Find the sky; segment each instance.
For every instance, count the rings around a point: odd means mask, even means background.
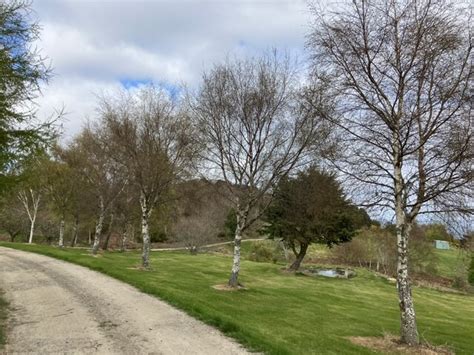
[[[67,113],[62,123],[66,140],[78,132],[86,121],[94,119],[97,96],[121,88],[132,89],[142,84],[152,82],[172,89],[182,84],[194,87],[198,86],[202,72],[229,56],[245,57],[258,55],[273,48],[288,52],[304,62],[305,53],[304,49],[305,37],[309,30],[310,14],[305,0],[100,0],[34,0],[33,7],[42,29],[41,38],[37,45],[43,55],[51,62],[54,72],[52,79],[42,90],[42,95],[38,100],[40,118],[44,119],[53,114],[55,109],[63,107]]]

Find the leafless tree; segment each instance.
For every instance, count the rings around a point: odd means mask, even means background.
[[[36,221],[40,202],[42,197],[41,190],[32,187],[28,187],[23,189],[18,192],[18,198],[23,205],[30,221],[30,228],[28,240],[29,244],[33,243],[33,239]]]
[[[101,108],[101,115],[108,147],[108,152],[114,161],[122,167],[129,183],[135,186],[137,191],[141,209],[141,226],[143,245],[142,266],[148,269],[150,246],[149,220],[154,208],[159,204],[166,204],[171,199],[170,188],[190,169],[197,147],[194,140],[193,127],[189,118],[177,101],[173,100],[163,89],[152,86],[141,89],[137,94],[124,92],[117,98],[107,98],[102,101]]]
[[[29,244],[33,243],[34,234],[40,205],[43,201],[44,189],[44,179],[41,173],[41,168],[42,164],[46,159],[45,155],[40,154],[31,157],[31,158],[25,161],[22,172],[22,180],[18,187],[17,197],[23,206],[30,222],[30,227],[28,241]]]
[[[101,132],[97,129],[86,127],[68,147],[69,148],[62,153],[64,161],[68,163],[71,168],[76,170],[81,176],[88,187],[94,196],[97,204],[96,215],[95,231],[92,249],[92,253],[96,254],[100,245],[100,240],[106,215],[112,204],[123,189],[126,181],[117,165],[106,155],[104,143]]]
[[[398,255],[397,282],[401,320],[401,338],[403,342],[413,345],[419,342],[415,313],[408,274],[408,242],[414,221],[420,214],[443,212],[472,213],[473,182],[472,105],[473,101],[472,24],[463,13],[458,11],[454,2],[439,0],[403,1],[399,0],[355,0],[337,12],[321,11],[314,6],[314,27],[307,43],[312,52],[316,78],[331,82],[330,88],[335,101],[335,114],[326,117],[340,127],[344,155],[336,165],[349,177],[354,194],[363,204],[392,211],[396,222]]]
[[[66,217],[71,209],[73,200],[78,192],[77,189],[78,186],[74,180],[73,170],[66,164],[58,160],[58,156],[56,153],[55,156],[44,161],[41,167],[41,173],[44,177],[44,189],[47,197],[54,211],[59,217],[59,234],[58,247],[64,247],[64,238],[66,223]]]
[[[193,109],[206,148],[204,158],[206,162],[205,167],[210,175],[225,180],[237,217],[237,224],[234,241],[234,253],[232,270],[228,285],[237,288],[240,268],[240,248],[242,235],[259,217],[271,200],[271,190],[280,178],[298,165],[317,139],[315,134],[320,127],[320,120],[302,109],[298,102],[299,95],[297,75],[288,57],[282,58],[274,53],[257,59],[239,60],[228,60],[223,64],[217,65],[203,76],[203,83],[192,105]]]

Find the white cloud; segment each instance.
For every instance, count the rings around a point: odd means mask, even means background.
[[[40,100],[40,116],[51,114],[53,108],[64,104],[69,114],[65,127],[68,135],[76,133],[80,128],[85,116],[93,117],[96,102],[95,93],[120,87],[120,80],[151,80],[173,84],[185,82],[195,86],[203,70],[223,59],[227,54],[251,55],[273,47],[302,53],[309,19],[305,0],[299,0],[240,0],[194,0],[121,0],[117,1],[103,0],[36,0],[34,7],[43,29],[41,41],[38,45],[51,60],[56,74]]]
[[[61,121],[64,128],[65,139],[69,139],[73,135],[78,132],[89,119],[93,120],[96,108],[97,96],[102,93],[120,89],[120,83],[112,81],[99,81],[92,79],[86,79],[78,77],[56,77],[51,84],[43,89],[43,96],[39,101],[40,104],[38,112],[39,117],[48,118],[55,114],[55,111],[64,108],[65,114]]]

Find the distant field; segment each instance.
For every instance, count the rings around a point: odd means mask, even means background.
[[[213,325],[252,349],[271,354],[372,354],[369,350],[352,344],[345,338],[349,336],[382,336],[385,332],[397,334],[399,323],[398,307],[395,286],[365,270],[359,268],[357,278],[347,280],[288,275],[281,272],[281,265],[243,261],[242,266],[242,281],[249,289],[236,292],[225,292],[212,289],[213,285],[226,283],[231,262],[227,256],[203,254],[195,256],[177,252],[153,252],[151,259],[153,271],[141,271],[132,268],[139,265],[139,254],[135,252],[126,253],[110,252],[95,258],[90,256],[83,250],[60,249],[45,246],[1,243],[2,245],[52,256],[89,267],[126,282],[149,294],[155,295],[209,324]],[[416,287],[414,292],[420,332],[423,339],[437,345],[448,344],[459,354],[472,354],[474,347],[474,297]]]
[[[449,278],[455,277],[456,271],[458,267],[460,262],[461,252],[457,249],[443,250],[439,250],[435,249],[435,253],[438,261],[437,266],[437,273],[441,276]]]
[[[446,278],[453,279],[456,275],[457,270],[461,264],[462,252],[458,249],[452,248],[448,250],[438,250],[433,248],[436,258],[436,275]],[[312,262],[320,263],[324,263],[331,258],[332,252],[335,249],[330,249],[324,245],[312,244],[309,248],[305,260],[311,259]],[[270,250],[274,250],[278,249],[278,243],[272,240],[256,241],[244,240],[242,243],[241,252],[242,256],[247,259],[251,256],[253,248],[251,247],[256,243],[266,245]],[[209,249],[211,250],[216,250],[231,255],[233,248],[233,244],[226,244],[227,245]]]

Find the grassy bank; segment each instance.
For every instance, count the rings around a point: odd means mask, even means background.
[[[289,275],[282,273],[279,265],[246,261],[242,263],[242,281],[249,289],[236,292],[225,292],[212,289],[213,285],[224,283],[228,276],[230,261],[229,257],[214,255],[201,255],[193,256],[184,253],[170,252],[151,253],[152,272],[132,269],[139,264],[139,253],[107,253],[95,258],[90,256],[83,250],[59,249],[45,246],[2,243],[2,245],[40,253],[76,263],[104,273],[133,285],[143,291],[159,297],[209,324],[214,325],[250,348],[273,354],[371,354],[369,350],[355,345],[346,339],[350,336],[382,336],[385,332],[397,334],[399,325],[398,307],[395,286],[367,271],[360,269],[356,278],[348,280]],[[421,337],[431,343],[437,345],[447,344],[459,354],[472,354],[474,347],[474,297],[450,293],[445,293],[425,288],[415,288],[414,293]]]

